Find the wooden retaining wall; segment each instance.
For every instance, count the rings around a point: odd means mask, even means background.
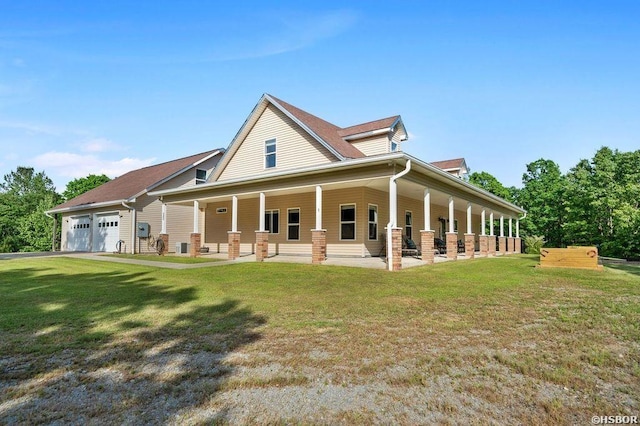
[[[542,248],[540,254],[540,267],[559,267],[570,268],[589,269],[598,270],[603,268],[598,263],[598,252],[596,247],[590,247],[570,246],[566,248]]]

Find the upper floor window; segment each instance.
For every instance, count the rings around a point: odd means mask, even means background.
[[[206,183],[207,173],[207,171],[203,169],[196,169],[196,176],[195,183],[198,184],[202,184]]]
[[[272,168],[276,167],[276,139],[270,139],[265,142],[265,168]]]

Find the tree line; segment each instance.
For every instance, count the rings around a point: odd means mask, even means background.
[[[597,245],[600,255],[630,259],[640,259],[640,151],[622,152],[602,146],[590,160],[582,159],[564,175],[556,162],[546,159],[540,159],[528,164],[522,178],[522,188],[511,187],[507,188],[487,172],[471,173],[470,182],[527,210],[527,216],[521,223],[521,236],[542,236],[546,247],[565,247],[571,245]]]
[[[523,175],[521,188],[503,186],[495,177],[486,172],[473,172],[469,178],[470,182],[527,210],[527,215],[520,223],[521,237],[542,237],[546,247],[564,247],[570,245],[598,245],[601,255],[631,259],[640,259],[640,150],[632,152],[621,152],[602,146],[590,160],[581,160],[564,175],[556,162],[546,159],[540,159],[526,165],[526,171]],[[16,171],[4,176],[4,182],[0,184],[0,252],[35,251],[49,251],[52,246],[53,220],[43,213],[61,203],[109,181],[106,175],[92,175],[70,181],[62,194],[58,194],[53,183],[44,172],[36,172],[31,167],[18,167]]]

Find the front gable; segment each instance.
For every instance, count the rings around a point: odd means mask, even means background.
[[[176,175],[169,178],[159,185],[151,188],[152,191],[162,190],[184,188],[192,187],[198,184],[204,184],[212,174],[221,157],[222,153],[217,153],[217,154],[198,163],[180,172]]]
[[[228,151],[229,158],[224,159],[220,164],[221,168],[215,173],[214,180],[220,181],[266,174],[299,168],[331,163],[339,160],[332,152],[281,110],[268,101],[264,108],[256,108],[247,121],[247,125],[253,123],[249,128],[243,128],[233,142]],[[268,159],[266,153],[266,141],[270,141]],[[266,167],[275,164],[273,167]]]

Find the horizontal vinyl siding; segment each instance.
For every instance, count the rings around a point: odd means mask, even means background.
[[[220,176],[219,181],[250,176],[264,173],[270,171],[280,171],[290,169],[329,163],[337,160],[326,149],[274,106],[269,105],[243,141],[235,141],[241,144]],[[276,167],[268,169],[264,168],[264,141],[276,138]]]
[[[390,145],[388,136],[386,135],[372,137],[367,139],[352,142],[352,145],[358,149],[366,155],[369,156],[387,153],[389,152]]]
[[[189,169],[152,190],[156,191],[168,189],[187,188],[195,186],[196,169],[202,169],[207,171],[207,177],[209,177],[221,155],[221,153],[207,160],[195,167]]]

